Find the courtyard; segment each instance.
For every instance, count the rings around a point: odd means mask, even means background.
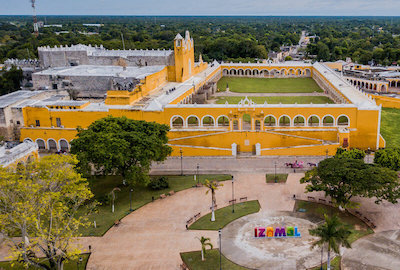
[[[311,78],[258,78],[236,77],[223,77],[218,81],[217,88],[221,91],[226,91],[227,85],[230,92],[249,93],[304,93],[323,92],[316,82]]]

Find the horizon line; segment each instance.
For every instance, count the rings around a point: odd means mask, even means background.
[[[150,15],[129,15],[107,14],[50,14],[37,14],[37,16],[80,16],[95,17],[95,16],[99,17],[103,16],[110,17],[118,16],[119,17],[392,17],[390,18],[396,17],[400,17],[400,15],[220,15],[222,14],[214,15],[156,15],[158,14]],[[33,14],[0,14],[0,16],[24,16],[31,17]]]

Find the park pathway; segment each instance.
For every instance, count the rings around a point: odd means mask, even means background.
[[[197,237],[203,236],[210,237],[214,245],[218,246],[216,242],[218,236],[216,231],[189,231],[185,229],[186,220],[199,212],[203,215],[208,213],[211,200],[210,194],[206,195],[206,188],[202,187],[181,191],[170,197],[146,205],[123,219],[120,225],[111,229],[101,238],[84,238],[81,242],[83,246],[92,245],[92,252],[87,269],[178,269],[181,262],[179,252],[199,250],[200,246]],[[290,174],[287,185],[279,184],[265,184],[265,173],[237,173],[235,177],[235,190],[236,198],[248,196],[248,200],[258,199],[262,210],[275,210],[292,211],[295,202],[291,197],[290,185],[297,183],[303,174]],[[216,193],[218,207],[225,207],[231,198],[231,181],[226,181],[223,186]]]

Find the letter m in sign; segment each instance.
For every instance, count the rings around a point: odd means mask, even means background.
[[[286,237],[286,232],[284,227],[280,228],[278,226],[275,230],[275,237]]]

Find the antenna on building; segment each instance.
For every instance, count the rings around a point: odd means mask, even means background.
[[[33,11],[33,21],[34,33],[36,37],[39,35],[39,30],[38,26],[36,13],[35,2],[37,0],[31,0]]]
[[[125,46],[123,33],[121,31],[121,35],[123,46],[123,50],[125,50]]]

